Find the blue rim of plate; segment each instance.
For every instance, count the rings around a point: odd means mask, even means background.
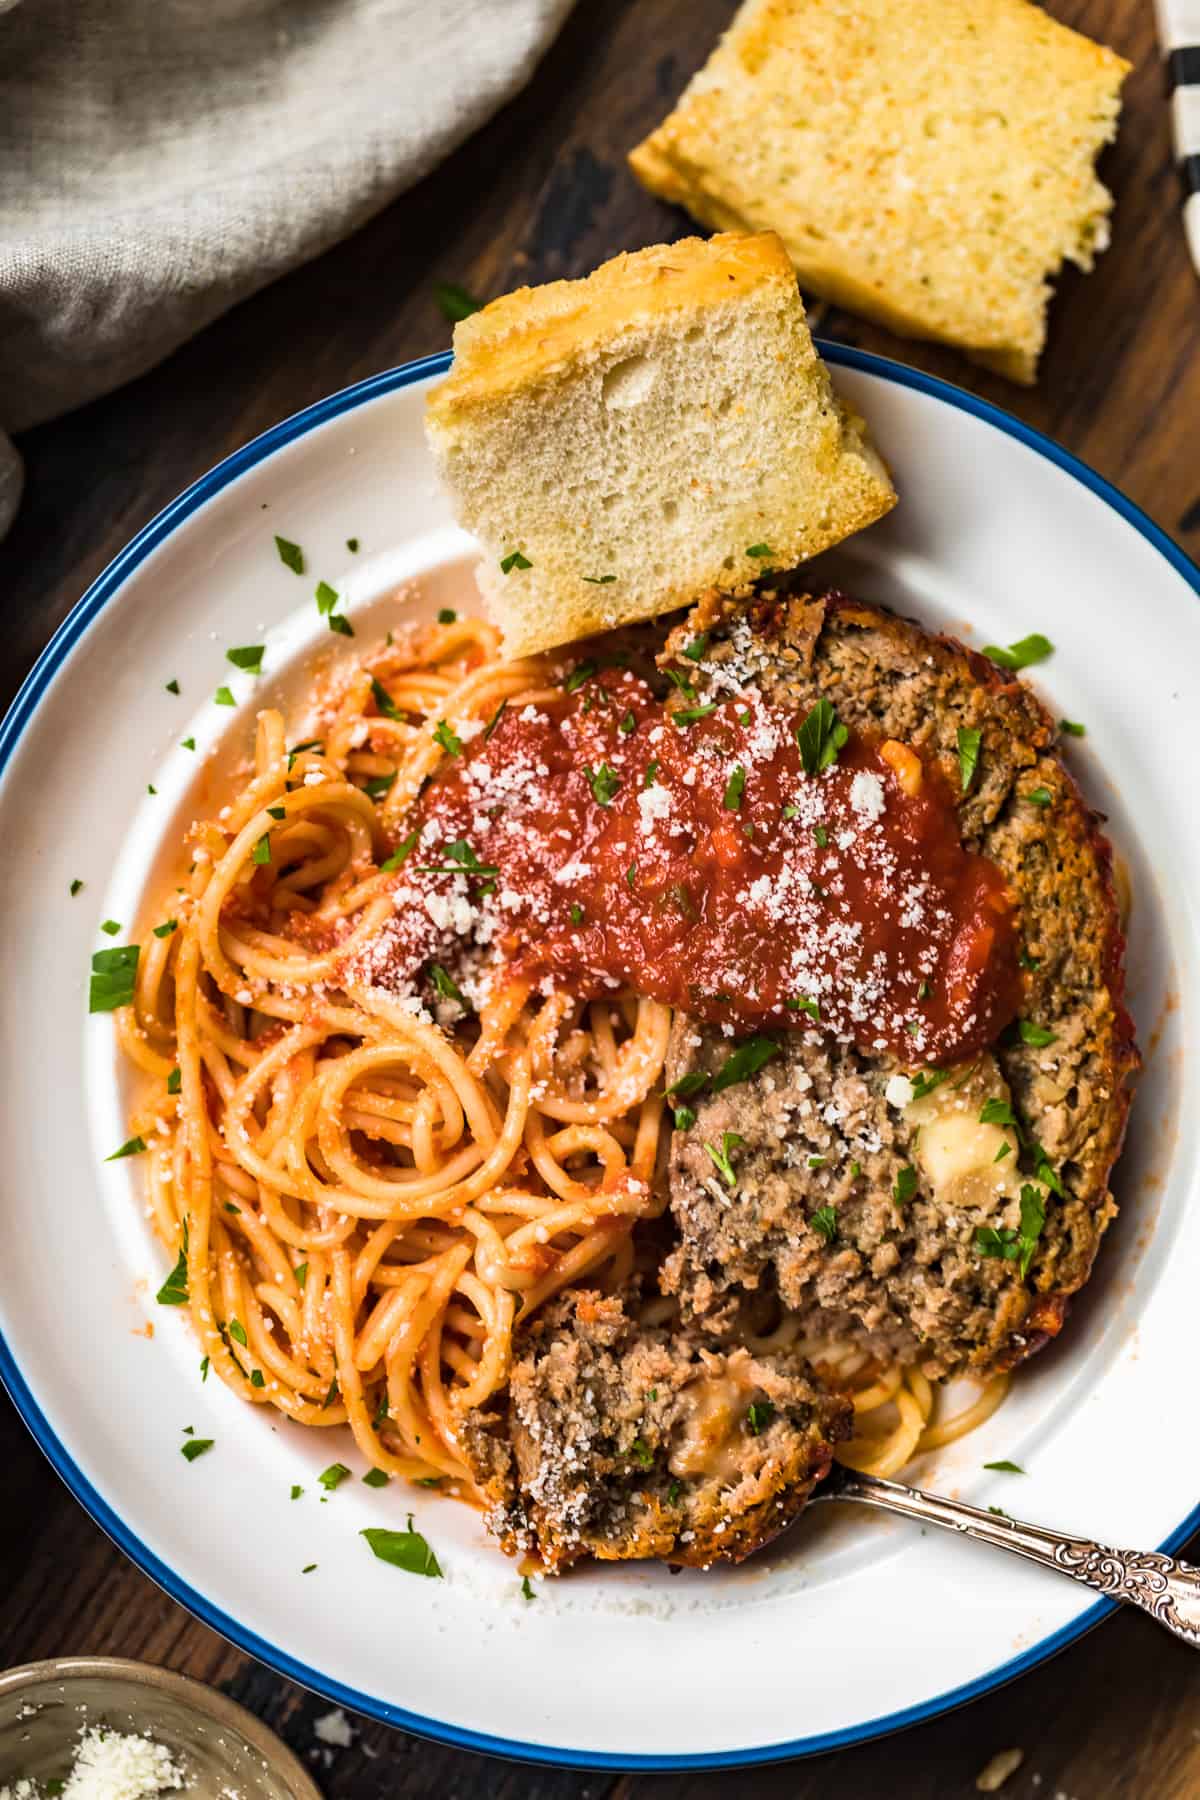
[[[141,1542],[77,1468],[25,1382],[4,1339],[0,1335],[0,1378],[29,1431],[74,1496],[111,1540],[168,1595],[239,1648],[296,1683],[353,1711],[454,1747],[555,1766],[622,1772],[736,1768],[782,1761],[855,1745],[931,1719],[1014,1680],[1072,1643],[1116,1609],[1115,1601],[1102,1598],[1071,1623],[981,1677],[920,1704],[843,1730],[741,1750],[690,1754],[630,1755],[590,1752],[500,1738],[428,1718],[344,1685],[296,1660],[208,1602]],[[65,658],[99,612],[116,596],[129,573],[184,520],[238,477],[294,439],[363,404],[447,370],[452,356],[444,351],[384,372],[344,389],[277,424],[204,474],[143,528],[88,589],[61,624],[21,686],[0,727],[0,779],[24,729]],[[1200,597],[1200,569],[1149,517],[1095,471],[1041,433],[970,392],[892,360],[823,340],[818,346],[827,362],[867,373],[927,395],[983,420],[1058,466],[1099,497],[1143,536]],[[1199,1504],[1158,1548],[1170,1555],[1200,1527]]]

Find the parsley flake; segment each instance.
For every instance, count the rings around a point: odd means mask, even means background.
[[[610,573],[599,577],[582,577],[583,581],[589,584],[596,585],[607,585],[615,582],[617,578],[615,574]]]
[[[759,560],[770,558],[774,553],[768,544],[761,542],[747,547],[745,554],[749,557]]]
[[[166,1088],[168,1095],[178,1095],[181,1091],[181,1069],[177,1066],[168,1073]]]
[[[280,560],[297,575],[303,575],[305,567],[303,550],[296,544],[276,534],[274,540]]]
[[[961,791],[965,794],[970,788],[978,766],[982,737],[981,729],[960,727],[957,732],[957,746]]]
[[[1022,1475],[1026,1474],[1023,1468],[1011,1460],[1003,1459],[985,1463],[983,1469]]]
[[[439,721],[433,733],[433,739],[448,756],[460,756],[462,749],[462,743],[460,738],[445,719]]]
[[[584,774],[590,786],[594,798],[598,804],[608,806],[621,787],[621,780],[605,760],[596,771],[589,765],[584,766]]]
[[[1029,803],[1041,808],[1046,808],[1052,805],[1052,797],[1049,791],[1044,787],[1037,787],[1026,793],[1025,798]]]
[[[435,1555],[425,1538],[413,1529],[411,1514],[405,1532],[374,1528],[368,1528],[360,1532],[377,1558],[405,1571],[430,1578],[441,1577],[442,1571]]]
[[[215,1440],[208,1438],[192,1438],[181,1446],[181,1453],[190,1463],[212,1449]]]
[[[214,704],[231,707],[236,706],[236,701],[229,687],[222,684],[216,691],[214,695]]]
[[[724,795],[723,805],[726,810],[736,811],[740,809],[746,778],[745,768],[740,764],[735,766],[729,777]]]
[[[329,614],[336,610],[339,599],[338,590],[322,578],[315,589],[315,598],[319,613],[324,616]]]
[[[132,1003],[140,949],[138,945],[127,945],[95,953],[91,959],[91,975],[89,989],[89,1013],[112,1011]]]
[[[833,1243],[838,1235],[837,1209],[831,1205],[825,1205],[815,1210],[808,1221],[811,1228],[829,1244]]]
[[[526,1601],[532,1601],[537,1597],[532,1587],[528,1575],[523,1577],[521,1585],[521,1593]]]
[[[321,1472],[318,1478],[319,1484],[328,1491],[333,1491],[339,1486],[341,1482],[350,1476],[351,1472],[347,1466],[340,1462],[334,1462]]]
[[[838,718],[835,708],[829,700],[822,697],[809,712],[795,732],[805,772],[812,777],[835,762],[840,750],[848,740],[848,729]]]
[[[716,1094],[732,1086],[750,1079],[774,1056],[778,1053],[779,1045],[771,1039],[764,1036],[755,1036],[746,1040],[733,1051],[711,1082],[711,1093]]]
[[[374,1466],[363,1475],[362,1480],[364,1484],[374,1488],[380,1488],[389,1484],[391,1478],[386,1471]]]
[[[165,938],[174,933],[178,926],[178,921],[174,918],[170,918],[160,925],[153,928],[153,935],[159,938]]]
[[[331,612],[328,618],[328,626],[331,631],[349,638],[353,638],[355,633],[348,619],[341,613]]]
[[[751,1402],[746,1414],[746,1424],[751,1435],[758,1436],[768,1427],[775,1414],[775,1406],[768,1400]]]
[[[263,833],[255,843],[252,850],[252,861],[255,865],[264,866],[271,862],[271,853],[270,836],[269,831]]]
[[[69,888],[69,893],[71,897],[75,897],[83,888],[85,884],[81,878],[76,878],[71,881]]]
[[[897,1206],[902,1206],[908,1203],[916,1193],[919,1183],[917,1171],[910,1164],[899,1169],[892,1191],[893,1198]]]
[[[166,691],[177,696],[181,693],[180,685],[177,679],[174,678],[165,684]]]
[[[1054,647],[1050,640],[1040,633],[1034,633],[1005,648],[993,645],[984,646],[983,655],[1007,670],[1016,671],[1045,660],[1053,653]]]
[[[502,573],[507,575],[514,570],[526,570],[532,567],[532,563],[518,550],[514,550],[501,559],[499,565]]]
[[[116,1151],[103,1160],[107,1162],[145,1153],[148,1147],[141,1135],[135,1135],[126,1140]]]
[[[1056,1034],[1047,1028],[1031,1020],[1022,1019],[1018,1021],[1019,1034],[1023,1042],[1032,1047],[1044,1047],[1055,1041]]]
[[[119,934],[122,928],[120,922],[110,918],[102,922],[100,929],[107,935],[111,936],[115,936]]]
[[[450,625],[457,621],[457,613],[454,609],[448,608],[440,608],[437,614],[437,622],[441,625]]]
[[[429,966],[429,976],[436,992],[442,999],[455,1002],[465,1010],[469,1010],[467,1001],[444,967],[432,962]]]
[[[352,537],[345,540],[346,548],[350,553],[355,554],[359,551],[360,541],[357,537]]]
[[[262,662],[265,646],[260,644],[234,647],[226,651],[227,659],[236,667],[253,675],[260,675],[262,671]]]
[[[593,661],[585,661],[578,664],[566,677],[563,685],[566,692],[573,693],[577,691],[598,673],[598,665]]]
[[[381,872],[391,872],[400,867],[416,846],[420,835],[419,830],[415,830],[399,843],[396,848],[380,867]]]
[[[401,720],[402,714],[386,690],[376,677],[371,675],[371,694],[378,711],[381,715],[390,720],[397,721]]]
[[[731,1160],[731,1151],[745,1142],[740,1135],[728,1131],[722,1134],[721,1145],[719,1149],[706,1142],[704,1148],[721,1177],[731,1191],[736,1188],[736,1177]]]
[[[503,699],[500,703],[483,733],[483,744],[489,742],[508,706],[508,699]]]
[[[1086,727],[1081,723],[1064,718],[1059,721],[1059,730],[1068,735],[1081,738],[1086,735]]]
[[[483,304],[460,284],[440,282],[434,285],[434,299],[447,322],[456,323],[481,310]]]

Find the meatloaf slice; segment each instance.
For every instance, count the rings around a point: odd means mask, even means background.
[[[694,1567],[742,1559],[786,1528],[797,1517],[813,1487],[829,1470],[833,1444],[851,1433],[852,1413],[846,1400],[819,1390],[802,1358],[791,1352],[754,1356],[746,1347],[724,1348],[697,1333],[640,1324],[633,1299],[572,1290],[534,1321],[501,1401],[467,1416],[459,1440],[488,1504],[486,1523],[510,1554],[531,1551],[556,1573],[586,1555],[605,1560],[656,1558]]]
[[[777,592],[737,614],[704,603],[667,644],[666,655],[707,632],[699,676],[709,694],[758,684],[770,699],[803,711],[825,696],[850,728],[877,740],[892,739],[939,765],[956,792],[962,841],[997,864],[1015,901],[1025,976],[1020,1018],[985,1057],[958,1071],[906,1069],[807,1026],[781,1035],[778,1054],[748,1083],[690,1099],[672,1143],[669,1180],[679,1244],[664,1266],[664,1286],[710,1328],[729,1328],[746,1293],[777,1292],[815,1330],[851,1331],[882,1352],[917,1359],[931,1376],[1009,1368],[1059,1329],[1071,1294],[1085,1282],[1113,1206],[1107,1182],[1123,1136],[1137,1054],[1123,999],[1123,941],[1112,882],[1110,849],[1057,752],[1052,722],[1032,693],[989,661],[904,619],[831,593],[817,600]],[[667,1080],[716,1071],[731,1051],[728,1036],[679,1017],[675,1024]],[[962,792],[962,733],[979,733],[978,761]],[[731,1182],[713,1159],[729,1135]]]

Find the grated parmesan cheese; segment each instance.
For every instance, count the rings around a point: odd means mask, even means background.
[[[160,1795],[184,1791],[187,1784],[183,1770],[174,1762],[167,1748],[147,1737],[110,1731],[97,1727],[82,1729],[73,1768],[62,1791],[62,1800],[157,1800]],[[0,1787],[0,1800],[42,1800],[43,1790],[38,1782],[23,1777],[12,1786]]]

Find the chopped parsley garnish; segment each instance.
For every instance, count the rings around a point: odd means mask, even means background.
[[[171,935],[178,928],[178,922],[176,918],[172,918],[153,928],[153,935],[159,938],[164,938]]]
[[[303,1495],[304,1490],[302,1486],[298,1484],[292,1484],[290,1492],[290,1498],[293,1502]]]
[[[686,697],[692,700],[696,700],[696,691],[689,675],[685,672],[674,669],[666,669],[664,673],[668,681]]]
[[[785,1006],[790,1010],[804,1013],[816,1021],[820,1020],[820,1007],[818,1001],[812,998],[798,997],[792,997],[785,1000]]]
[[[462,743],[460,738],[445,719],[439,721],[432,735],[434,740],[445,753],[450,756],[460,756],[462,749]]]
[[[107,1162],[145,1153],[148,1147],[141,1135],[135,1135],[124,1142],[117,1150],[103,1160]]]
[[[306,1261],[294,1268],[294,1275],[298,1285],[302,1290],[305,1288],[310,1265]]]
[[[747,556],[759,560],[770,558],[773,554],[769,545],[764,542],[748,546],[745,552]]]
[[[166,1088],[168,1095],[178,1095],[181,1091],[181,1069],[177,1066],[168,1073]]]
[[[1050,1162],[1045,1149],[1035,1141],[1031,1145],[1035,1161],[1035,1179],[1054,1193],[1060,1198],[1067,1199],[1067,1191],[1061,1177]]]
[[[531,1601],[537,1598],[533,1589],[528,1574],[522,1578],[521,1591],[523,1596],[526,1601]]]
[[[363,1475],[362,1480],[364,1484],[374,1488],[379,1488],[389,1484],[390,1478],[387,1472],[380,1468],[374,1466]]]
[[[732,1086],[752,1078],[779,1051],[779,1045],[766,1036],[754,1036],[744,1041],[731,1054],[711,1082],[711,1093],[716,1094]]]
[[[190,1462],[194,1461],[212,1448],[215,1440],[208,1438],[193,1438],[181,1446],[181,1454]]]
[[[1023,1468],[1011,1460],[1003,1459],[985,1463],[983,1469],[1022,1475],[1026,1474]]]
[[[252,861],[255,865],[264,866],[271,862],[271,853],[270,836],[269,831],[263,833],[255,843],[252,850]]]
[[[994,1124],[1008,1127],[1017,1128],[1017,1121],[1010,1101],[1000,1098],[990,1098],[982,1105],[978,1120],[982,1124]]]
[[[435,1555],[425,1538],[413,1529],[411,1513],[407,1530],[403,1532],[370,1527],[360,1532],[376,1557],[405,1571],[431,1578],[443,1576]]]
[[[89,1013],[113,1011],[132,1002],[139,956],[139,945],[127,945],[97,952],[91,957],[91,973],[89,989]]]
[[[115,936],[119,934],[122,928],[120,922],[110,918],[102,922],[100,929],[107,935],[111,936]]]
[[[334,1462],[321,1472],[318,1478],[319,1484],[328,1491],[333,1491],[339,1486],[341,1482],[350,1476],[351,1472],[347,1466],[340,1462]]]
[[[214,704],[231,707],[236,706],[236,701],[229,687],[222,684],[216,691],[214,695]]]
[[[379,713],[390,720],[397,721],[401,720],[402,714],[387,691],[373,674],[371,680],[371,694]]]
[[[736,1177],[731,1160],[731,1151],[744,1143],[744,1139],[738,1134],[726,1131],[722,1136],[721,1145],[719,1149],[706,1142],[703,1147],[730,1191],[736,1188]]]
[[[577,691],[594,676],[598,673],[598,665],[593,661],[584,661],[576,666],[568,675],[563,684],[566,692],[573,693]]]
[[[354,554],[358,552],[360,545],[360,540],[356,537],[352,537],[345,540],[347,550]]]
[[[71,897],[75,897],[83,888],[85,884],[81,878],[76,878],[71,881],[69,888],[69,893]]]
[[[578,925],[583,922],[584,912],[582,906],[577,903],[573,903],[569,910],[569,914],[570,922],[574,925]]]
[[[630,1447],[630,1458],[641,1467],[647,1469],[653,1466],[653,1453],[642,1437],[636,1437]]]
[[[1047,1028],[1031,1020],[1022,1019],[1018,1021],[1019,1034],[1023,1042],[1032,1047],[1044,1047],[1055,1041],[1056,1034]]]
[[[1000,1147],[993,1159],[993,1163],[998,1163],[1012,1153],[1012,1147],[1006,1139]]]
[[[323,752],[323,744],[321,740],[306,740],[293,747],[288,754],[288,771],[291,772],[296,758],[304,752],[311,751]]]
[[[498,876],[498,866],[480,864],[477,854],[467,840],[453,840],[443,850],[444,861],[441,865],[418,866],[417,872],[440,874],[465,874],[471,877],[483,879]]]
[[[183,1222],[181,1236],[181,1246],[176,1264],[158,1291],[156,1298],[158,1304],[167,1305],[183,1305],[188,1303],[189,1297],[187,1281],[188,1227],[186,1217]]]
[[[1059,730],[1068,735],[1080,738],[1086,736],[1086,728],[1082,723],[1063,718],[1059,722]]]
[[[672,1108],[674,1126],[676,1130],[684,1131],[689,1129],[696,1123],[696,1113],[690,1107],[684,1106]]]
[[[434,297],[439,308],[447,322],[456,323],[468,317],[481,309],[483,303],[475,298],[471,293],[459,284],[440,282],[434,284]]]
[[[643,782],[643,788],[648,788],[654,785],[659,767],[659,763],[658,759],[652,759],[650,763],[648,764]]]
[[[1045,1221],[1044,1201],[1036,1187],[1026,1183],[1020,1191],[1020,1229],[1008,1228],[977,1227],[975,1235],[975,1244],[981,1256],[987,1259],[999,1258],[1018,1262],[1022,1278],[1027,1276]]]
[[[957,745],[961,791],[965,794],[970,788],[978,766],[982,737],[981,729],[960,727],[957,732]]]
[[[682,1491],[682,1483],[677,1479],[672,1481],[668,1488],[666,1497],[668,1505],[676,1505]]]
[[[589,584],[596,585],[606,585],[615,582],[617,578],[615,574],[610,573],[599,577],[582,577],[583,581]]]
[[[1023,946],[1019,954],[1019,963],[1022,968],[1028,970],[1036,970],[1040,965],[1040,959],[1032,957]]]
[[[297,575],[303,575],[305,567],[304,556],[301,547],[275,533],[274,540],[280,560]]]
[[[490,740],[508,706],[508,699],[503,699],[500,703],[483,733],[483,740],[485,744]]]
[[[429,966],[430,980],[440,998],[455,1002],[465,1010],[468,1010],[468,1004],[463,995],[443,966],[432,962]]]
[[[363,782],[363,790],[368,797],[374,799],[380,799],[388,793],[396,780],[396,771],[389,774],[370,777]]]
[[[315,1562],[303,1566],[301,1571],[302,1575],[307,1575],[307,1574],[315,1571],[319,1565]]]
[[[703,1071],[691,1071],[680,1077],[664,1090],[667,1097],[675,1094],[690,1097],[698,1093],[706,1084],[708,1077]]]
[[[454,609],[448,608],[440,608],[436,616],[437,622],[441,625],[449,625],[457,622],[457,613]]]
[[[625,736],[631,735],[636,729],[637,720],[631,709],[622,718],[618,724],[618,731]]]
[[[380,867],[380,872],[391,872],[400,867],[416,846],[420,835],[419,830],[413,830],[396,848]]]
[[[244,1327],[236,1317],[231,1317],[227,1328],[229,1337],[243,1347],[247,1347],[248,1343],[247,1335]]]
[[[1040,633],[1034,633],[1005,648],[993,645],[985,646],[982,652],[985,656],[1007,670],[1016,671],[1045,660],[1053,653],[1054,647],[1050,640]]]
[[[322,1410],[326,1409],[341,1397],[338,1382],[336,1375],[331,1382],[322,1404]]]
[[[835,762],[848,737],[848,728],[839,721],[834,707],[828,699],[822,697],[809,712],[795,732],[805,773],[813,777]]]
[[[261,1370],[256,1368],[252,1370],[249,1378],[251,1386],[255,1388],[260,1389],[265,1386],[265,1382],[263,1374]]]
[[[775,1406],[768,1400],[751,1402],[746,1414],[746,1424],[751,1435],[758,1436],[768,1427],[775,1414]]]
[[[210,1364],[210,1357],[207,1354],[201,1361],[200,1367],[202,1384],[207,1381]]]
[[[174,678],[165,684],[166,691],[174,695],[179,695],[181,691],[179,681]]]
[[[682,655],[696,664],[701,661],[707,649],[710,640],[709,633],[701,633],[682,649]]]
[[[501,559],[499,565],[502,573],[506,575],[514,570],[525,570],[532,567],[532,563],[518,550],[514,550]]]
[[[315,591],[315,598],[319,613],[327,616],[336,610],[339,599],[339,591],[326,581],[322,579],[318,584]]]
[[[636,860],[627,867],[625,875],[626,884],[632,891],[636,883],[638,871],[638,866]]]
[[[602,762],[598,770],[593,770],[590,765],[584,765],[584,773],[589,783],[594,798],[598,804],[608,806],[621,787],[621,780],[606,762]]]
[[[849,1166],[849,1172],[851,1179],[858,1179],[862,1173],[862,1169],[861,1164],[857,1161],[852,1161]]]
[[[717,706],[716,701],[708,704],[675,711],[670,714],[673,723],[678,727],[685,727],[708,716],[716,710]]]
[[[1003,1518],[1008,1519],[1009,1517],[1005,1510],[998,1506],[993,1505],[989,1505],[987,1509],[989,1513]]]
[[[266,808],[268,816],[276,820],[283,820],[286,816],[286,808],[281,805],[273,805]]]
[[[917,1191],[919,1180],[917,1172],[910,1164],[899,1169],[892,1191],[894,1200],[897,1206],[902,1206],[908,1203]]]
[[[328,616],[328,626],[331,631],[350,638],[356,636],[349,621],[343,614],[334,612]]]
[[[195,751],[196,745],[193,735],[181,740],[181,747],[191,751]]]
[[[809,1220],[811,1228],[828,1243],[834,1242],[838,1235],[837,1209],[831,1205],[825,1205],[815,1210]]]
[[[147,793],[151,796],[155,796],[158,790],[156,788],[153,784],[147,784]]]
[[[813,837],[818,848],[826,848],[828,845],[828,834],[826,828],[822,825],[818,824],[813,829]]]
[[[1028,802],[1040,808],[1045,808],[1052,805],[1052,797],[1049,791],[1044,787],[1038,787],[1029,791],[1025,796]]]
[[[257,675],[262,674],[262,662],[265,646],[260,644],[234,647],[226,651],[227,659],[236,667],[250,674]]]
[[[917,1074],[911,1081],[913,1102],[924,1098],[949,1078],[950,1070],[930,1068]]]
[[[729,777],[724,795],[723,805],[726,810],[736,811],[740,808],[746,780],[746,769],[740,764],[735,766]]]

